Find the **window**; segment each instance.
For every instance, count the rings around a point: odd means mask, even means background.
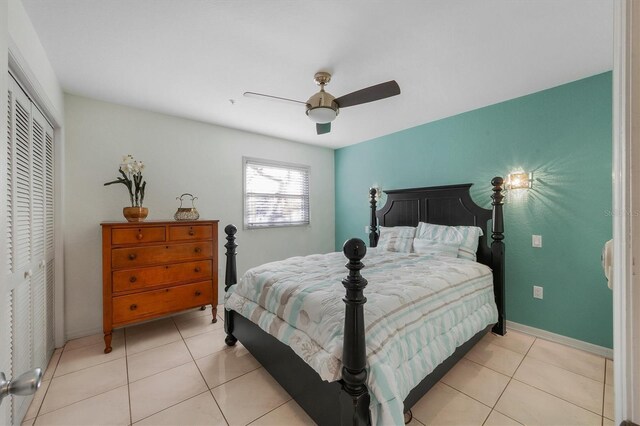
[[[243,161],[244,177],[244,224],[247,229],[271,227],[309,225],[309,176],[310,172],[308,166],[297,165],[250,158],[244,157]]]

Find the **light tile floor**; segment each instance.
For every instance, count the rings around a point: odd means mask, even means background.
[[[313,423],[305,413],[247,351],[240,343],[231,349],[225,345],[222,317],[216,324],[211,324],[211,311],[194,310],[175,316],[115,331],[112,352],[104,355],[102,334],[69,341],[62,349],[56,350],[45,373],[43,384],[36,394],[23,423],[29,425],[272,425],[304,425]],[[613,408],[612,361],[578,350],[510,330],[505,337],[487,335],[426,395],[413,408],[413,425],[575,425],[579,424],[612,425]]]

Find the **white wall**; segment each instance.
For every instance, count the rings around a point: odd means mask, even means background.
[[[66,119],[66,198],[65,265],[66,277],[65,300],[66,336],[72,338],[100,331],[102,323],[101,244],[100,221],[123,220],[122,210],[129,202],[127,190],[121,185],[104,187],[102,183],[115,179],[122,155],[130,154],[147,164],[144,175],[148,183],[144,205],[149,208],[149,219],[171,219],[178,206],[175,197],[187,191],[199,197],[197,206],[202,219],[220,219],[219,241],[221,298],[224,279],[224,225],[232,223],[238,226],[238,268],[240,273],[255,265],[292,256],[333,251],[334,245],[334,161],[333,150],[288,141],[70,95],[65,96]],[[306,227],[280,228],[242,231],[242,156],[248,156],[309,165],[311,169],[311,225]]]
[[[37,93],[29,93],[35,95],[40,106],[46,109],[45,114],[60,125],[62,124],[64,111],[64,95],[44,49],[25,9],[20,0],[8,0],[8,29],[9,37],[8,41],[11,54],[19,63],[26,75],[22,76],[30,80],[23,82],[33,87]]]

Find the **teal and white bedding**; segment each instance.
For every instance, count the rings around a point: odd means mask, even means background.
[[[371,395],[372,424],[403,424],[403,401],[411,390],[438,365],[453,353],[455,349],[488,325],[497,322],[497,310],[494,300],[492,273],[487,266],[469,260],[442,256],[390,252],[370,248],[363,262],[365,266],[361,273],[369,282],[364,291],[368,301],[364,304],[368,371],[367,385]],[[225,307],[241,314],[290,347],[326,381],[340,380],[345,305],[342,299],[346,293],[341,281],[347,274],[342,252],[289,258],[250,269],[227,295]]]

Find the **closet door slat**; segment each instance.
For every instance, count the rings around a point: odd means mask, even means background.
[[[6,183],[6,194],[2,194],[6,210],[5,225],[1,232],[6,236],[0,240],[7,252],[6,275],[0,278],[4,284],[0,293],[0,313],[8,342],[0,347],[5,362],[0,368],[13,378],[36,367],[45,368],[54,349],[55,322],[54,219],[54,129],[12,76],[9,82],[7,121],[7,142],[3,158],[5,168],[0,168]],[[0,419],[0,424],[20,424],[33,395],[25,396],[12,396],[4,402],[9,406]]]

